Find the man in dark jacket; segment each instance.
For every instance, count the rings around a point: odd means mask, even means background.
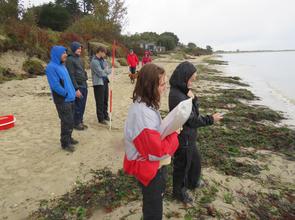
[[[173,163],[173,194],[175,198],[185,203],[190,203],[194,200],[188,196],[187,189],[194,189],[200,185],[201,165],[201,157],[196,145],[197,135],[197,128],[204,126],[211,125],[216,121],[218,121],[222,118],[219,113],[203,116],[199,114],[199,106],[197,98],[190,89],[191,86],[196,77],[196,69],[194,65],[186,61],[178,65],[174,71],[170,79],[169,107],[170,111],[182,101],[192,97],[193,105],[191,114],[178,137],[179,139],[179,147],[174,156]]]
[[[63,149],[71,152],[74,151],[73,145],[79,143],[72,138],[72,134],[74,122],[73,115],[74,110],[75,90],[67,70],[63,63],[66,61],[67,56],[66,52],[66,48],[62,46],[53,46],[51,50],[51,59],[49,63],[46,68],[46,73],[49,84],[52,94],[54,103],[55,103],[58,114],[61,121],[61,139],[60,137],[61,146]]]
[[[73,84],[76,91],[75,109],[74,118],[74,128],[78,130],[83,130],[87,128],[87,127],[83,122],[83,117],[85,110],[87,98],[88,91],[87,86],[87,78],[88,80],[87,74],[85,70],[83,61],[81,58],[82,47],[80,43],[78,42],[72,42],[71,45],[72,54],[69,55],[66,62],[66,66],[70,75]]]

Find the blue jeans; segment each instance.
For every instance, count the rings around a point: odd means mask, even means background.
[[[79,98],[76,97],[75,101],[74,116],[74,124],[77,125],[81,123],[83,123],[83,117],[85,110],[87,98],[88,93],[88,89],[86,88],[79,88],[80,91],[83,97]]]

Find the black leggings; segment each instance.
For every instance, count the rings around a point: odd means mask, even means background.
[[[197,187],[200,180],[201,172],[201,156],[196,146],[194,146],[184,147],[180,146],[174,155],[173,162],[173,189],[174,193],[180,193],[182,188],[184,187],[190,189],[194,189]]]
[[[150,182],[148,186],[145,186],[140,183],[141,189],[142,187],[143,203],[143,220],[160,220],[162,219],[163,211],[163,198],[166,186],[167,177],[167,173],[165,165],[164,167],[160,168],[157,173],[153,180]]]

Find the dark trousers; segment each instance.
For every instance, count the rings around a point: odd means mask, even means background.
[[[178,194],[181,193],[181,189],[183,188],[194,189],[198,186],[200,180],[201,172],[201,156],[196,146],[182,147],[181,145],[176,152],[175,152],[173,160],[173,190],[174,194]]]
[[[104,85],[99,85],[93,86],[96,105],[96,109],[97,117],[98,121],[101,122],[108,118],[108,100],[109,92],[108,83],[105,82]]]
[[[65,103],[57,104],[56,103],[56,107],[61,123],[61,130],[60,141],[62,146],[66,146],[70,144],[71,140],[72,133],[74,125],[74,102],[63,102]]]
[[[159,169],[156,175],[152,181],[150,182],[148,186],[145,186],[140,183],[141,189],[142,187],[143,203],[143,220],[160,220],[162,219],[163,209],[163,198],[165,190],[167,178],[167,172],[166,167],[161,167],[163,168]]]
[[[136,72],[136,67],[129,67],[129,71],[133,74],[137,73]]]
[[[74,124],[77,125],[81,123],[83,123],[83,117],[85,110],[87,98],[88,93],[88,89],[86,88],[79,88],[80,91],[83,97],[75,99],[74,118]]]

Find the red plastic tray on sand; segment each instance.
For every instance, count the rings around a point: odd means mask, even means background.
[[[6,130],[10,128],[14,127],[16,119],[15,118],[13,115],[7,115],[5,116],[0,116],[0,130]]]

